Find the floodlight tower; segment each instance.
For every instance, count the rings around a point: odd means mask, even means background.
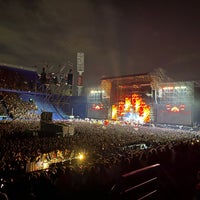
[[[82,94],[83,84],[83,80],[84,64],[84,53],[80,52],[78,52],[77,55],[77,67],[78,77],[77,84],[78,92],[78,96],[81,96]]]

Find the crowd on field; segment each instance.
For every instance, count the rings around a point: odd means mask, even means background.
[[[32,102],[22,100],[18,94],[14,92],[15,89],[24,91],[35,90],[34,83],[29,82],[17,72],[13,72],[9,75],[5,69],[0,69],[0,88],[5,88],[13,90],[13,92],[2,91],[0,94],[0,116],[8,115],[11,118],[0,121],[0,199],[16,200],[20,199],[31,200],[54,199],[63,199],[80,197],[90,199],[111,199],[116,200],[116,185],[120,183],[121,175],[131,171],[139,169],[158,163],[160,164],[160,199],[166,200],[171,199],[178,200],[180,199],[197,200],[197,193],[200,189],[197,175],[200,168],[200,131],[184,130],[180,127],[178,129],[162,128],[154,126],[140,126],[136,127],[130,124],[106,123],[94,120],[79,120],[52,122],[53,123],[60,123],[67,126],[68,122],[74,126],[74,133],[65,135],[60,134],[48,135],[48,128],[45,135],[41,135],[41,127],[40,116],[36,114],[37,106]]]
[[[75,130],[73,135],[57,135],[49,137],[44,137],[40,136],[40,121],[25,121],[15,120],[1,123],[0,167],[1,181],[3,185],[1,189],[7,194],[9,199],[42,199],[46,196],[60,199],[64,199],[72,195],[82,195],[90,199],[94,198],[93,194],[100,199],[111,199],[112,193],[112,186],[118,182],[122,174],[147,166],[160,162],[163,175],[163,180],[161,178],[162,188],[168,187],[168,192],[164,198],[171,198],[172,193],[176,198],[186,195],[181,189],[186,188],[190,197],[195,191],[193,190],[196,183],[196,175],[200,165],[199,159],[197,159],[200,155],[199,149],[200,145],[199,140],[199,132],[152,127],[147,127],[141,126],[136,128],[130,125],[110,124],[105,125],[94,121],[76,120],[72,121]],[[48,168],[37,170],[28,171],[27,166],[31,162],[36,164],[40,162],[49,162]],[[78,159],[78,153],[83,153],[84,157],[83,160]],[[59,159],[59,162],[50,162],[54,159]],[[145,148],[141,148],[139,144],[145,144]],[[61,123],[68,123],[66,120]]]

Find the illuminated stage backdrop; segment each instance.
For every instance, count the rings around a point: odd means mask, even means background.
[[[191,105],[179,104],[158,104],[157,107],[157,122],[160,123],[169,124],[186,125],[191,125],[192,123],[192,107]]]
[[[157,115],[157,123],[171,124],[184,125],[191,125],[193,121],[193,117],[194,91],[194,84],[195,83],[187,81],[189,82],[176,82],[164,83],[160,84],[160,88],[159,89],[157,98],[158,102],[156,105]]]

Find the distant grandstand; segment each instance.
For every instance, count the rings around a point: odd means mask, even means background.
[[[76,117],[82,118],[86,118],[86,107],[87,105],[86,98],[82,96],[69,96],[69,93],[67,91],[67,86],[64,84],[58,84],[52,81],[44,84],[40,82],[40,76],[35,69],[27,69],[23,67],[3,64],[0,64],[0,92],[1,96],[0,111],[0,119],[6,119],[8,118],[13,119],[17,118],[26,119],[40,117],[42,112],[52,112],[53,120],[57,120],[68,119],[72,115]],[[63,90],[64,85],[66,89]]]

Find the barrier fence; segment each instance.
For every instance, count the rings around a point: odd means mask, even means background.
[[[160,174],[160,164],[155,164],[136,170],[132,171],[128,173],[122,175],[120,181],[112,188],[111,195],[111,199],[120,200],[152,200],[154,199],[159,200],[160,198],[159,192]]]

